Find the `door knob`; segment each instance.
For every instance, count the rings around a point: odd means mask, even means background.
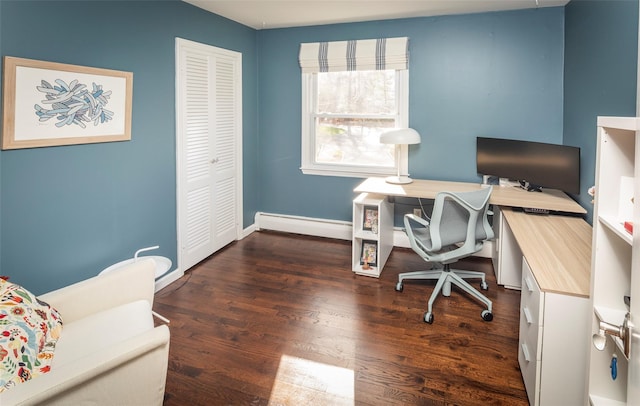
[[[623,324],[620,326],[610,324],[600,320],[598,333],[592,335],[592,339],[594,347],[602,352],[606,344],[606,335],[614,336],[620,338],[622,342],[624,355],[628,359],[630,355],[631,331],[630,314],[627,312]]]

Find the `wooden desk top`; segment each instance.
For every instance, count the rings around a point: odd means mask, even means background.
[[[510,208],[503,208],[502,213],[510,228],[542,291],[582,297],[590,297],[590,284],[592,237],[592,227],[583,219],[576,217],[556,215],[533,215],[515,211]]]
[[[583,214],[587,211],[562,191],[551,189],[545,189],[541,192],[528,192],[522,189],[508,186],[494,186],[490,199],[490,203],[502,206],[539,208],[562,212]],[[433,199],[439,191],[461,192],[476,190],[482,187],[479,183],[472,183],[415,179],[412,183],[403,185],[389,184],[382,178],[369,178],[353,189],[357,193],[373,193],[390,196],[398,196]]]

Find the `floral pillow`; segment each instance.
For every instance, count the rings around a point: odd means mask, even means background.
[[[58,312],[47,304],[39,300],[30,292],[18,285],[0,279],[0,393],[16,385],[48,372],[53,358],[55,346],[62,329],[62,319]]]

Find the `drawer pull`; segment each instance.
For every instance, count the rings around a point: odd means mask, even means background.
[[[527,287],[528,291],[533,292],[533,288],[532,287],[531,282],[528,276],[527,275],[524,279],[524,281]]]
[[[530,310],[529,311],[528,307],[524,307],[523,311],[527,324],[531,325],[533,321],[532,318]]]
[[[525,361],[528,362],[530,362],[530,357],[527,345],[524,342],[521,346]]]

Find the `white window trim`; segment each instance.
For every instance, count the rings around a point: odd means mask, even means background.
[[[313,109],[311,95],[318,94],[315,88],[317,84],[312,73],[302,73],[302,115],[301,120],[302,124],[301,167],[302,174],[350,177],[363,177],[397,175],[397,166],[384,168],[380,167],[362,166],[355,165],[351,166],[344,165],[322,164],[315,163],[315,152],[313,134]],[[398,128],[408,128],[409,70],[398,70],[396,89],[398,93]],[[400,149],[400,163],[400,172],[408,175],[408,145],[395,146]]]

